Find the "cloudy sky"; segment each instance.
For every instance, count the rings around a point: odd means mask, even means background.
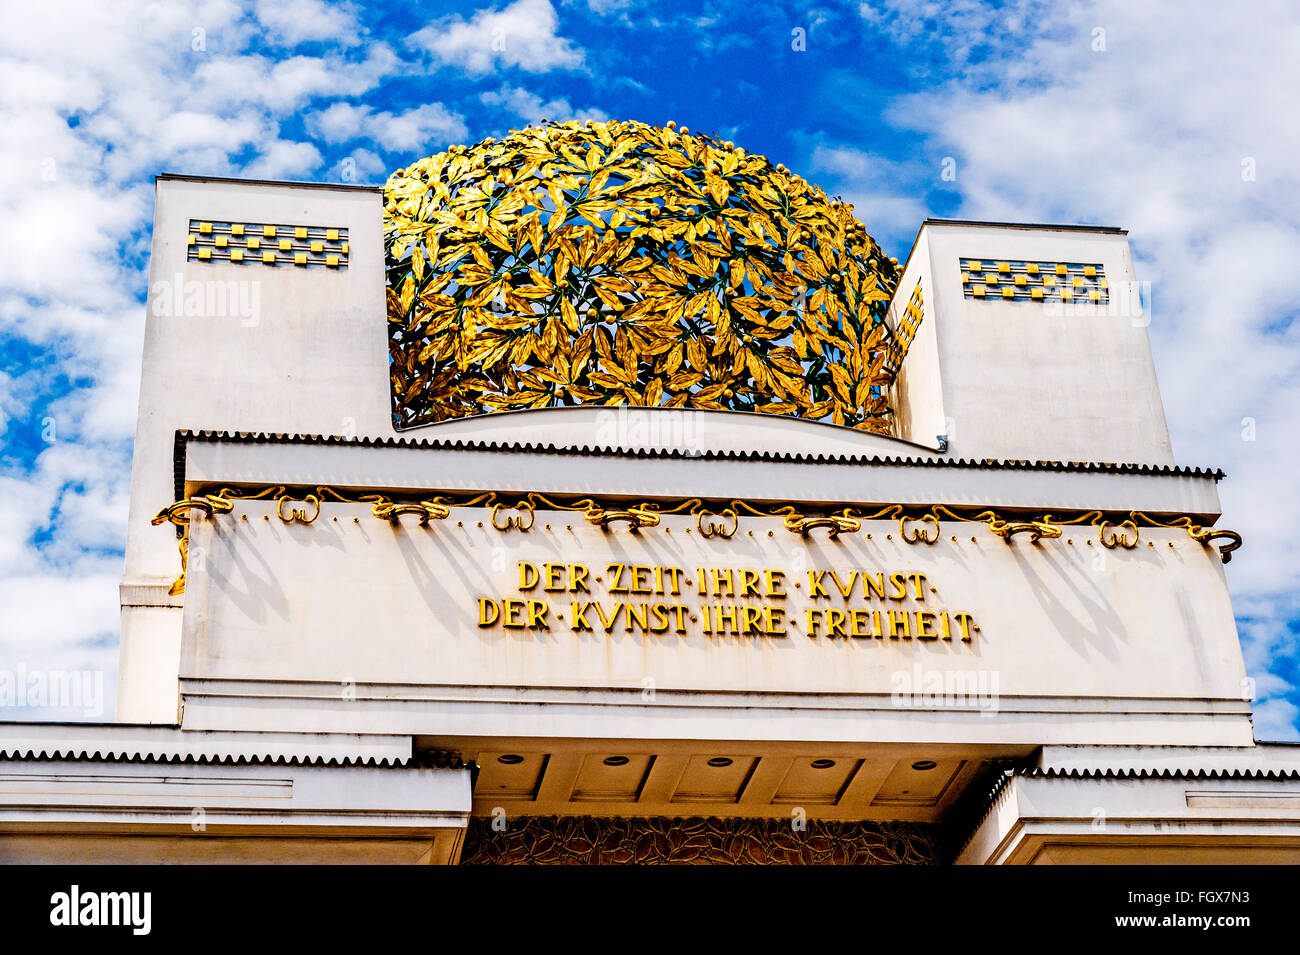
[[[1227,568],[1250,672],[1257,682],[1256,736],[1297,739],[1298,528],[1300,236],[1300,129],[1292,99],[1300,83],[1300,6],[1279,1],[1234,9],[1206,2],[1005,3],[654,3],[637,0],[535,0],[375,5],[300,0],[37,3],[0,0],[0,518],[0,667],[101,669],[110,698],[116,669],[117,602],[139,372],[154,176],[161,171],[376,184],[411,159],[546,118],[670,119],[770,156],[848,200],[889,253],[902,259],[925,215],[1115,225],[1130,229],[1140,279],[1152,282],[1152,345],[1179,463],[1223,467],[1224,523],[1244,533],[1246,545]]]

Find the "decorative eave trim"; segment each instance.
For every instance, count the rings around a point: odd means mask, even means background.
[[[296,444],[353,447],[376,447],[544,454],[563,456],[589,456],[645,459],[727,461],[868,466],[1010,470],[1174,476],[1221,480],[1226,474],[1220,469],[1166,465],[1112,463],[916,457],[840,454],[813,454],[766,451],[715,451],[688,452],[676,449],[632,449],[602,445],[562,446],[543,443],[395,437],[364,437],[350,438],[334,435],[177,429],[174,448],[175,497],[184,497],[185,454],[190,441],[259,444]]]
[[[1119,768],[1075,768],[1034,768],[1018,771],[1016,775],[1029,778],[1097,780],[1154,779],[1187,780],[1208,779],[1223,780],[1228,779],[1289,780],[1300,780],[1300,769],[1283,770],[1277,769],[1191,769]]]
[[[60,746],[23,746],[0,747],[0,761],[51,761],[181,765],[189,765],[343,767],[371,767],[401,769],[442,768],[452,769],[471,768],[458,754],[439,751],[419,754],[413,757],[344,755],[312,755],[284,753],[252,749],[238,754],[199,750],[180,752],[172,749],[150,748],[145,747],[137,750]]]
[[[0,747],[0,760],[21,761],[52,761],[184,765],[270,765],[359,767],[418,768],[421,764],[413,758],[344,756],[311,756],[264,752],[251,752],[238,754],[203,752],[181,752],[145,749],[134,751],[49,746],[40,748],[26,747]]]

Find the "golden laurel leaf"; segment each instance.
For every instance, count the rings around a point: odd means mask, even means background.
[[[430,156],[394,173],[385,186],[385,252],[394,424],[400,429],[494,410],[584,404],[716,408],[801,416],[885,433],[893,426],[887,398],[894,371],[886,359],[895,341],[884,315],[899,271],[844,205],[796,175],[712,137],[632,122],[545,124]]]

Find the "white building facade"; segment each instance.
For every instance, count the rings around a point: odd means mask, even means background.
[[[7,861],[772,862],[928,863],[1293,862],[1300,860],[1300,751],[1253,740],[1250,693],[1223,568],[1242,539],[1221,525],[1217,471],[1175,464],[1126,235],[1117,229],[926,221],[903,268],[886,319],[904,346],[891,390],[892,436],[783,416],[700,410],[582,407],[510,411],[395,431],[389,376],[382,196],[379,189],[160,176],[124,576],[117,724],[0,724],[0,858]]]

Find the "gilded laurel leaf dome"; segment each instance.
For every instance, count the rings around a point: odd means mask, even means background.
[[[385,234],[393,414],[397,429],[482,413],[573,405],[632,405],[752,411],[795,416],[876,431],[889,431],[890,333],[883,318],[899,272],[845,205],[777,164],[710,136],[627,121],[548,124],[430,156],[392,174],[385,187]]]

